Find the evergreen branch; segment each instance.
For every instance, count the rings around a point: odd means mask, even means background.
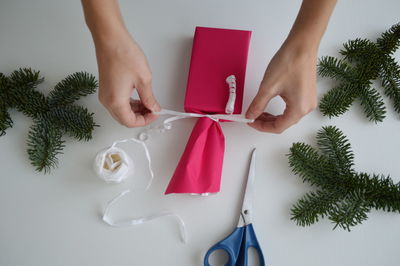
[[[3,100],[0,97],[0,136],[2,136],[6,134],[6,129],[12,127],[13,123],[13,122],[7,110],[7,107]]]
[[[39,71],[34,71],[29,68],[25,68],[14,71],[10,76],[10,87],[9,98],[11,105],[16,107],[18,111],[19,111],[30,117],[35,118],[41,113],[48,111],[48,106],[46,98],[43,94],[36,90],[37,85],[41,83],[44,79],[39,76]]]
[[[303,180],[308,182],[313,186],[317,186],[319,190],[308,193],[295,204],[293,206],[291,210],[292,220],[295,220],[298,225],[307,226],[312,224],[318,221],[319,217],[327,217],[335,224],[334,229],[338,227],[348,230],[352,227],[361,223],[368,218],[368,214],[372,208],[392,212],[396,212],[400,213],[400,183],[395,184],[391,178],[374,174],[358,173],[352,169],[353,165],[354,157],[350,144],[342,132],[338,128],[331,126],[321,128],[317,135],[317,143],[319,148],[324,155],[319,155],[318,151],[306,144],[302,143],[294,143],[291,148],[288,156],[290,165],[292,172],[300,176]]]
[[[309,182],[313,186],[325,186],[329,185],[324,178],[320,178],[326,176],[331,176],[332,172],[328,161],[325,157],[320,155],[314,148],[309,145],[302,143],[294,143],[290,149],[290,153],[288,156],[289,160],[289,164],[294,174],[298,174],[302,178],[303,182]]]
[[[344,113],[349,110],[349,109],[356,97],[358,92],[357,89],[350,84],[342,84],[333,88],[324,95],[320,101],[319,108],[323,115],[330,117],[330,118],[334,116],[338,116]]]
[[[358,173],[354,181],[353,186],[356,187],[363,186],[365,189],[365,198],[369,201],[369,205],[375,209],[379,209],[390,212],[396,212],[400,213],[400,184],[395,184],[390,177],[386,177],[382,175],[373,174],[372,177],[366,173]]]
[[[13,122],[8,112],[8,108],[11,106],[9,104],[7,92],[9,84],[8,79],[3,73],[0,73],[0,136],[2,136],[6,134],[5,130],[13,126]]]
[[[348,61],[353,63],[357,63],[355,67],[354,72],[355,82],[360,85],[369,83],[369,80],[377,78],[379,72],[382,59],[382,51],[378,48],[376,44],[369,40],[365,39],[354,39],[356,40],[351,40],[344,44],[344,49],[339,52],[344,56],[344,60],[348,60]]]
[[[331,126],[327,126],[318,131],[317,136],[317,143],[318,147],[324,155],[328,157],[330,161],[334,163],[336,167],[335,171],[341,174],[349,174],[354,164],[354,155],[351,149],[351,145],[344,135],[338,128]]]
[[[55,125],[64,132],[69,134],[71,137],[75,137],[79,140],[90,140],[92,137],[92,132],[97,125],[94,123],[93,116],[95,114],[89,112],[86,108],[80,106],[74,105],[66,105],[68,106],[57,107],[52,109],[51,112],[52,120]]]
[[[350,82],[353,78],[352,70],[351,66],[347,64],[344,60],[338,60],[337,58],[329,56],[325,56],[320,59],[318,63],[318,74],[323,77],[330,77],[330,78],[346,82]]]
[[[32,126],[28,135],[28,153],[31,164],[35,167],[37,171],[44,171],[44,173],[48,173],[51,169],[56,167],[58,163],[57,155],[61,154],[64,147],[64,141],[60,138],[62,138],[62,132],[57,128],[53,126],[47,121],[41,120],[40,119]]]
[[[304,195],[291,209],[291,220],[295,221],[297,225],[302,226],[309,226],[319,221],[319,218],[323,218],[328,215],[328,214],[333,207],[335,203],[338,199],[338,195],[325,191],[319,190],[315,192],[310,192]]]
[[[400,68],[391,56],[400,46],[400,23],[395,25],[385,32],[374,42],[367,39],[359,39],[351,40],[343,44],[343,49],[339,52],[345,57],[341,60],[334,57],[322,57],[319,62],[318,67],[318,71],[319,75],[341,81],[341,84],[333,88],[327,93],[323,97],[320,103],[320,109],[323,115],[331,117],[340,115],[347,112],[356,97],[358,97],[368,119],[376,123],[384,120],[386,111],[383,100],[377,90],[370,87],[372,81],[378,78],[382,79],[381,83],[385,93],[392,99],[396,112],[400,113]]]
[[[364,108],[364,112],[369,119],[371,121],[372,121],[376,123],[378,122],[382,122],[385,117],[386,109],[382,98],[380,95],[375,89],[368,86],[364,86],[360,88],[360,96],[359,96],[361,104]]]
[[[98,85],[95,77],[89,73],[83,72],[77,72],[70,75],[56,85],[53,91],[50,92],[49,97],[49,102],[51,106],[64,106],[73,103],[81,97],[94,93],[96,90]]]
[[[33,89],[34,89],[40,84],[44,81],[44,77],[40,77],[40,71],[35,71],[30,68],[21,68],[19,69],[14,71],[10,76],[10,82],[11,80],[13,86],[20,87],[28,86]]]
[[[2,73],[0,73],[0,100],[3,100],[4,103],[8,105],[7,103],[9,84],[9,79]]]
[[[393,101],[394,108],[396,112],[400,113],[400,68],[398,64],[396,63],[392,57],[388,57],[382,66],[382,70],[380,73],[380,77],[382,81],[382,85],[384,89],[384,93]]]
[[[44,79],[40,76],[39,71],[35,71],[29,68],[23,68],[15,71],[8,77],[0,72],[0,136],[4,135],[6,129],[12,126],[13,122],[8,112],[9,108],[14,107],[19,111],[28,116],[32,117],[35,123],[30,129],[28,136],[28,153],[31,164],[35,167],[37,171],[43,171],[47,173],[58,164],[57,156],[61,153],[64,146],[64,142],[61,138],[65,132],[79,140],[88,140],[92,138],[92,132],[96,126],[92,114],[84,107],[72,105],[72,102],[83,96],[94,92],[97,86],[97,82],[93,75],[83,72],[78,72],[69,76],[59,83],[47,98],[40,92],[36,88]]]
[[[367,39],[363,39],[357,38],[354,40],[350,40],[346,43],[343,44],[344,49],[340,50],[339,53],[344,56],[344,60],[348,60],[350,62],[365,62],[370,60],[370,56],[374,54],[378,51],[378,49],[374,43]]]
[[[399,48],[400,44],[400,23],[396,23],[398,24],[393,25],[390,29],[381,34],[381,37],[377,39],[377,44],[382,51],[387,55],[391,55]]]
[[[362,223],[362,222],[368,218],[367,214],[371,208],[365,205],[366,201],[364,197],[364,193],[360,190],[357,189],[347,194],[344,198],[336,203],[336,206],[329,211],[329,219],[335,224],[334,229],[338,226],[349,231],[350,231],[350,228]]]

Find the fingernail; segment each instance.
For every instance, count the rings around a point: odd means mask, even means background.
[[[152,106],[151,111],[153,112],[157,112],[161,111],[161,108],[159,104],[157,103],[156,103]]]
[[[255,119],[256,117],[256,116],[253,112],[249,111],[246,113],[246,118],[249,119]]]

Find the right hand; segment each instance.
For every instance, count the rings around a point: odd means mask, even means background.
[[[151,112],[160,111],[160,106],[153,95],[152,88],[152,75],[146,58],[141,49],[128,33],[108,41],[96,43],[96,51],[99,73],[99,100],[119,123],[127,127],[139,127],[147,125],[155,120],[158,116]],[[130,97],[135,89],[137,90],[140,100],[134,100]]]

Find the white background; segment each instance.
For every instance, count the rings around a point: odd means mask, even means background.
[[[254,226],[268,265],[353,265],[399,265],[398,246],[400,235],[400,214],[371,211],[369,219],[349,232],[339,229],[332,231],[333,226],[327,219],[306,228],[298,227],[290,219],[290,207],[311,188],[290,172],[286,156],[292,143],[298,141],[314,144],[316,132],[324,125],[336,125],[349,137],[355,153],[356,169],[360,171],[390,174],[395,181],[400,181],[400,169],[398,161],[400,121],[389,100],[385,98],[388,108],[387,119],[377,125],[366,120],[358,103],[340,118],[328,119],[317,110],[280,135],[260,133],[243,124],[231,123],[222,125],[227,140],[221,191],[218,195],[206,198],[181,195],[164,196],[163,193],[183,150],[194,120],[178,121],[169,133],[153,136],[149,146],[153,158],[156,177],[151,189],[145,193],[140,190],[148,177],[141,147],[130,145],[121,146],[134,157],[137,169],[134,179],[119,185],[109,185],[96,178],[91,168],[92,161],[97,151],[111,144],[113,140],[135,136],[140,130],[125,128],[117,124],[97,101],[97,94],[78,101],[95,113],[95,121],[102,126],[94,130],[94,138],[89,142],[80,142],[69,138],[58,168],[48,175],[35,172],[28,159],[26,141],[31,119],[12,109],[11,114],[15,124],[0,141],[0,266],[24,265],[57,266],[76,265],[184,265],[202,265],[204,252],[212,245],[230,233],[236,224],[251,147],[258,147]],[[301,1],[258,1],[219,0],[186,1],[182,0],[160,1],[148,0],[144,1],[121,1],[121,7],[128,28],[141,45],[148,57],[154,76],[154,91],[162,107],[182,111],[191,49],[191,40],[196,25],[215,27],[246,29],[253,31],[249,56],[245,90],[244,111],[254,96],[266,66],[287,35],[299,8]],[[39,70],[47,78],[40,88],[45,93],[68,74],[83,70],[96,74],[97,69],[92,41],[85,24],[79,1],[41,0],[35,1],[1,0],[0,8],[0,71],[7,74],[19,67],[31,67]],[[355,37],[376,38],[380,33],[399,21],[400,1],[339,1],[319,50],[319,55],[337,55],[342,43]],[[187,226],[189,241],[186,245],[180,242],[177,225],[173,219],[167,218],[131,228],[114,229],[101,222],[100,215],[107,201],[123,190],[134,187],[139,191],[121,201],[112,213],[116,217],[140,216],[170,209],[182,216]],[[319,97],[333,85],[328,80],[318,80]],[[275,99],[268,109],[276,113],[282,111],[283,103]]]

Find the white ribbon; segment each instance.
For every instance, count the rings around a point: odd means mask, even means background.
[[[221,120],[232,121],[242,123],[253,123],[255,119],[248,119],[241,115],[233,115],[235,102],[236,98],[236,77],[233,75],[231,75],[226,78],[226,82],[229,86],[229,97],[226,106],[225,110],[226,114],[203,114],[195,113],[179,112],[171,110],[166,109],[162,109],[158,112],[153,112],[154,114],[161,115],[172,115],[172,117],[165,119],[162,126],[153,127],[149,127],[139,134],[139,139],[142,141],[146,141],[149,137],[149,133],[152,131],[157,130],[162,133],[172,128],[171,122],[182,119],[189,118],[197,118],[206,117],[214,121],[218,122]]]
[[[191,118],[196,117],[198,118],[203,117],[207,117],[217,122],[220,120],[224,120],[237,122],[242,123],[253,123],[255,119],[248,119],[243,116],[244,115],[221,114],[203,114],[193,113],[179,112],[171,110],[165,109],[163,109],[159,112],[155,112],[155,114],[162,115],[171,115],[175,116],[164,121],[164,123],[172,122],[172,121],[184,118]]]
[[[163,211],[158,214],[149,215],[149,216],[132,219],[123,220],[119,221],[115,221],[110,217],[109,212],[112,206],[120,199],[128,193],[132,191],[127,190],[122,192],[110,201],[107,204],[102,218],[104,222],[111,226],[116,227],[127,227],[141,224],[160,218],[169,216],[173,217],[177,220],[179,227],[181,239],[184,243],[187,243],[187,236],[184,221],[176,214],[172,212]]]
[[[111,146],[99,152],[96,156],[94,163],[94,170],[99,177],[109,183],[114,182],[119,183],[128,177],[129,173],[133,174],[133,163],[130,157],[121,149],[115,146],[118,144],[131,141],[141,145],[145,152],[148,163],[148,167],[151,177],[144,191],[148,190],[151,185],[154,178],[154,173],[151,164],[151,157],[148,149],[145,143],[141,140],[130,138],[113,142]],[[122,192],[117,196],[107,203],[102,219],[107,224],[114,227],[127,227],[142,224],[162,217],[171,216],[177,220],[179,227],[182,241],[187,244],[187,237],[184,223],[180,216],[172,212],[167,211],[163,211],[158,214],[127,220],[115,221],[110,217],[109,212],[112,206],[125,195],[131,191],[127,190]]]
[[[206,117],[214,121],[218,122],[221,120],[232,121],[242,123],[250,123],[254,122],[254,119],[246,119],[243,115],[211,114],[203,114],[193,113],[179,112],[167,109],[161,109],[161,111],[153,113],[160,115],[172,115],[172,117],[166,119],[162,122],[162,126],[149,127],[139,134],[138,138],[142,141],[148,140],[150,132],[154,131],[158,131],[162,133],[172,128],[172,122],[182,119],[191,118],[197,118]]]

